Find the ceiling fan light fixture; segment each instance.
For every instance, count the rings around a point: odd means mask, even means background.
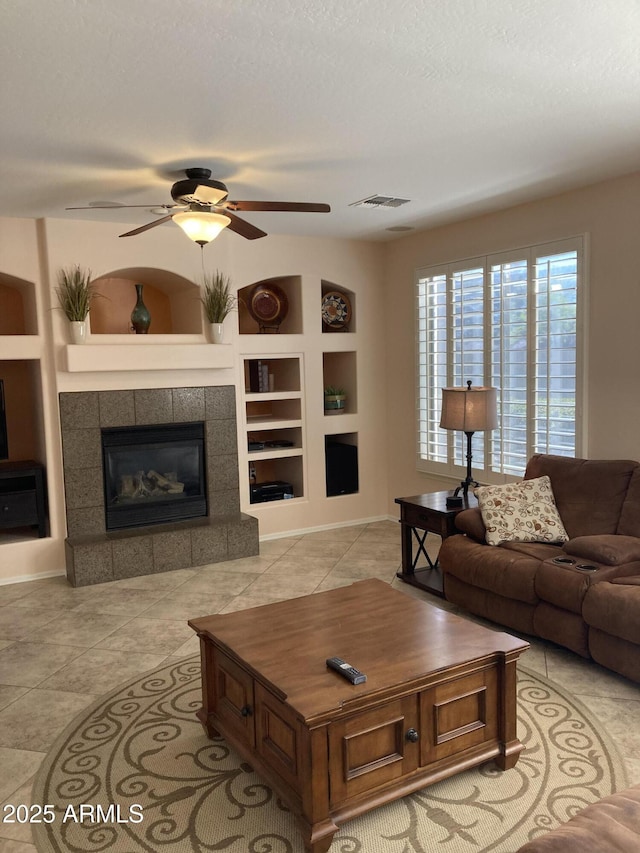
[[[230,224],[231,219],[223,214],[206,211],[189,211],[173,215],[173,221],[177,223],[190,239],[202,246],[210,242],[217,237],[222,230]]]

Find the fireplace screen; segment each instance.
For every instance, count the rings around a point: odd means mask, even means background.
[[[204,456],[204,423],[173,424],[103,429],[102,436],[106,529],[111,530],[170,522],[207,515]]]

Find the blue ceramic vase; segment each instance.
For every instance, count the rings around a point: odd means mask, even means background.
[[[149,311],[143,301],[143,284],[135,284],[137,296],[136,304],[131,315],[131,324],[136,334],[147,334],[151,321],[151,316]]]

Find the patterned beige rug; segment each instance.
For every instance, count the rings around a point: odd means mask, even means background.
[[[291,814],[246,763],[242,762],[222,739],[207,740],[194,714],[200,703],[200,669],[197,657],[168,665],[127,684],[82,713],[59,738],[43,763],[34,786],[34,803],[54,805],[47,813],[51,822],[34,825],[35,844],[41,853],[78,851],[120,853],[201,853],[220,850],[229,853],[303,853],[303,844]],[[525,747],[515,768],[503,773],[491,763],[426,788],[395,803],[378,808],[342,826],[331,847],[331,853],[468,853],[482,851],[513,852],[531,837],[551,829],[584,806],[626,786],[625,770],[614,746],[589,711],[557,685],[520,666],[518,687],[519,735]]]

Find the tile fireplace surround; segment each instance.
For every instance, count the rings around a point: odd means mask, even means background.
[[[235,393],[234,386],[207,386],[115,391],[66,392],[59,394],[68,537],[65,541],[67,578],[74,587],[218,562],[258,554],[258,519],[240,512]],[[207,517],[131,529],[106,532],[105,522],[101,428],[204,421],[208,511]]]

